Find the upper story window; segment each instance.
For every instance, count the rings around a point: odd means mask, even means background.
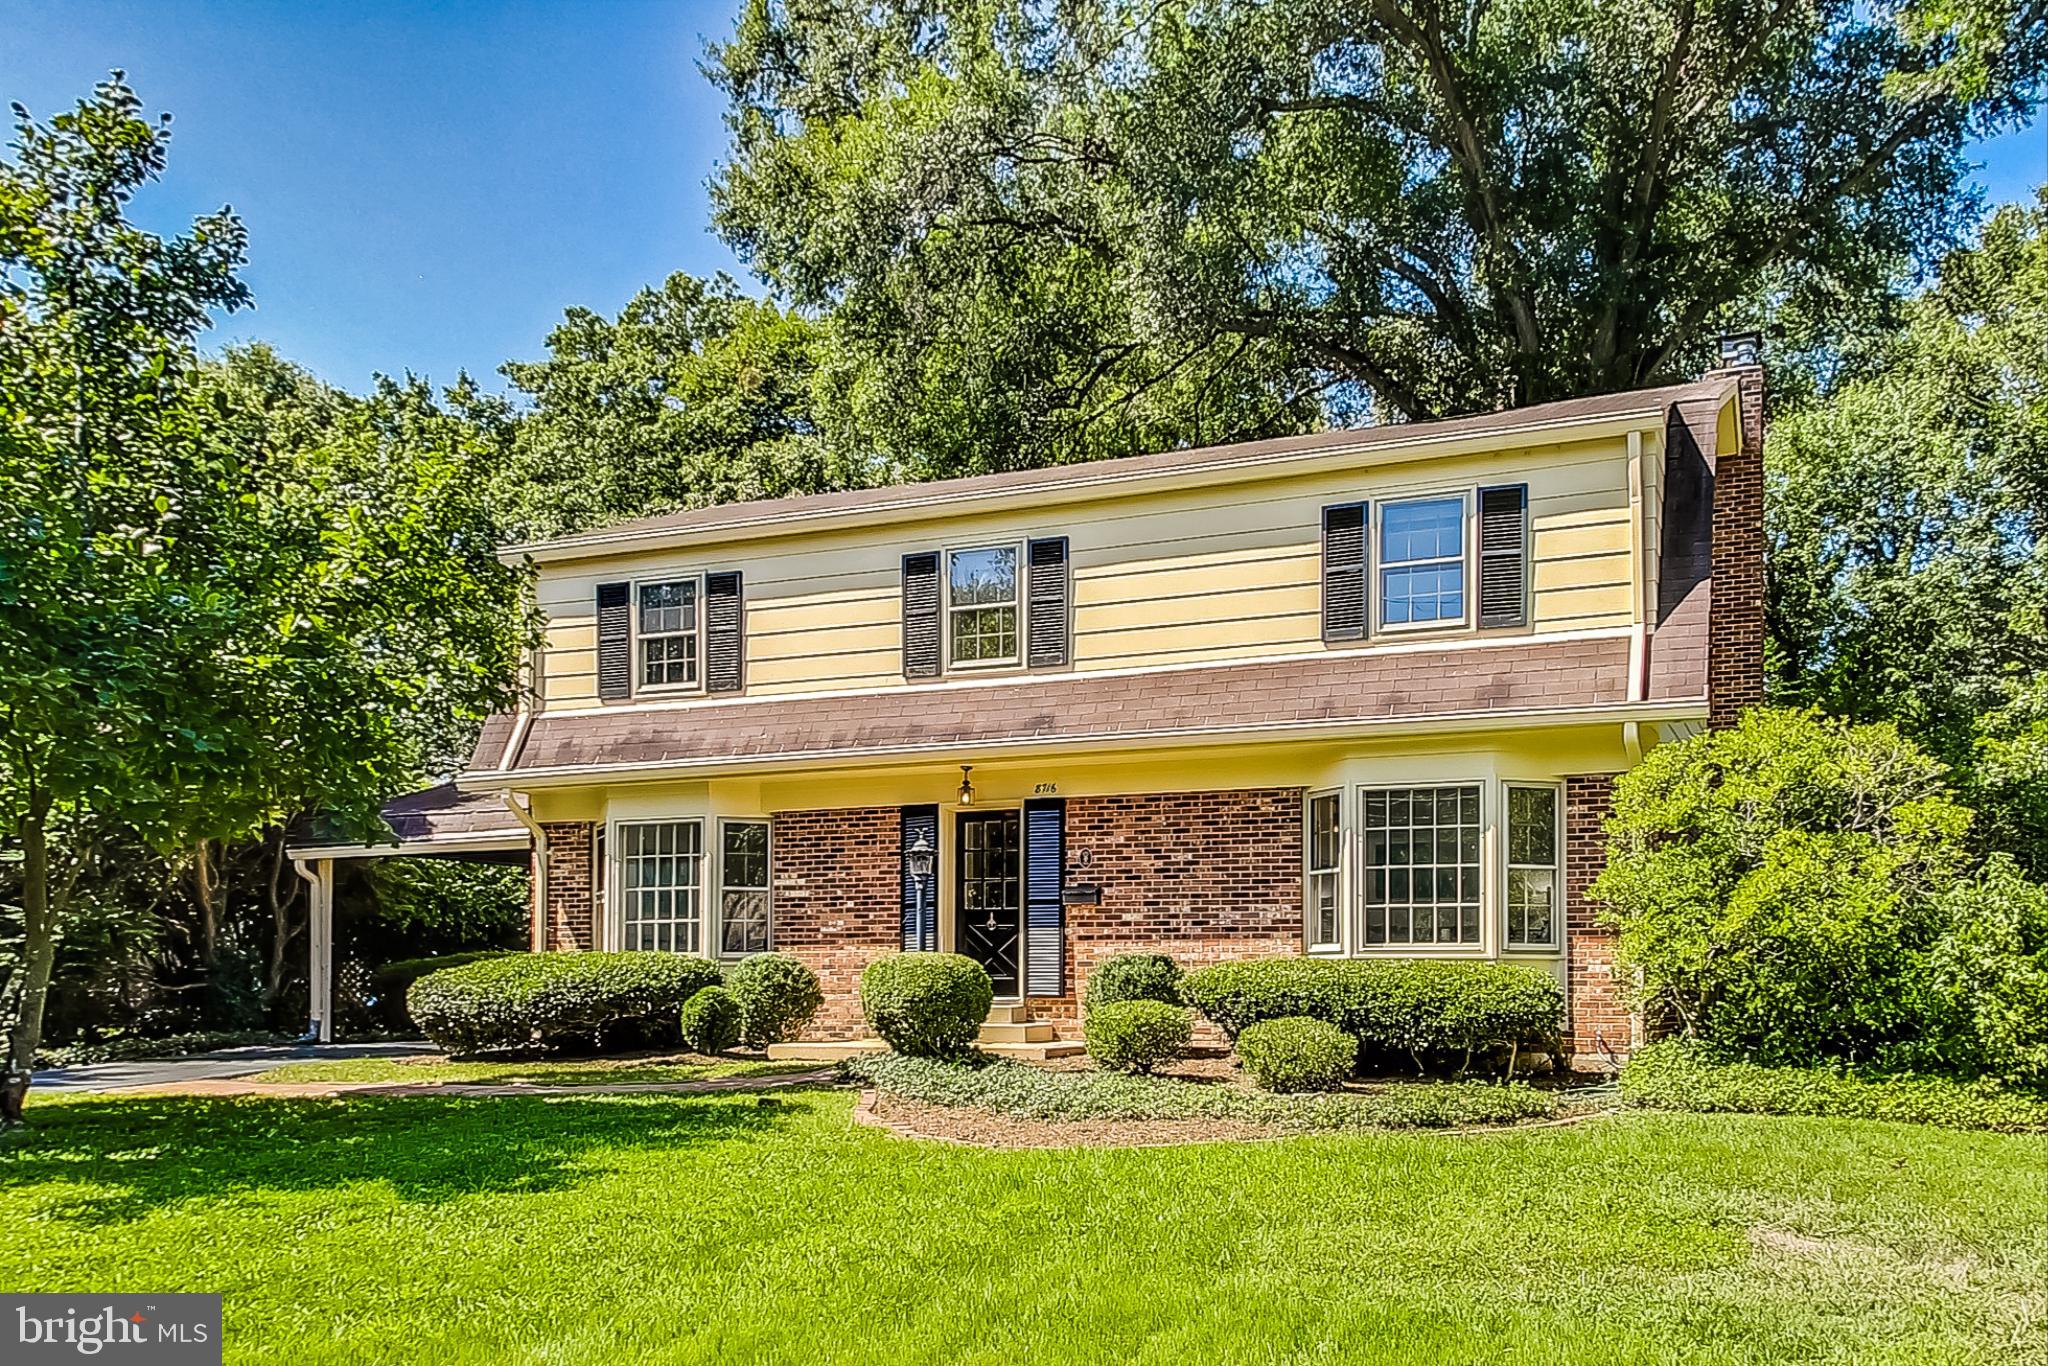
[[[696,687],[699,681],[702,644],[698,580],[689,579],[639,584],[636,621],[641,687]]]
[[[971,667],[1019,664],[1020,624],[1018,554],[1014,546],[951,551],[947,556],[947,592],[946,633],[948,656],[954,666]]]
[[[1478,946],[1481,942],[1480,786],[1473,785],[1373,789],[1361,792],[1360,819],[1363,851],[1365,943],[1368,947],[1438,945]]]
[[[1466,618],[1465,498],[1458,496],[1383,504],[1380,527],[1379,566],[1381,624],[1389,629],[1463,622]]]

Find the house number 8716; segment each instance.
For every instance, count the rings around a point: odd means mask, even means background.
[[[1056,782],[1038,782],[1034,788],[1034,796],[1048,796],[1057,794],[1058,787]]]

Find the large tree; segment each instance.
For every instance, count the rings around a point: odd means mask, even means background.
[[[1819,326],[1887,291],[1902,266],[1951,240],[1966,137],[2013,120],[2043,79],[2041,7],[1985,0],[2019,28],[1992,41],[1976,9],[1945,15],[1907,0],[1653,0],[1627,7],[1576,0],[1449,4],[1423,0],[1090,0],[1061,4],[750,0],[711,68],[729,96],[734,155],[714,185],[719,226],[765,277],[802,307],[830,308],[852,408],[879,445],[918,449],[942,468],[1054,459],[1302,425],[1366,403],[1382,415],[1415,418],[1636,386],[1696,371],[1717,328],[1763,316],[1763,302]]]
[[[168,127],[146,118],[118,73],[73,110],[40,124],[19,108],[15,157],[0,162],[0,835],[20,856],[23,948],[0,993],[8,1034],[0,1123],[17,1119],[39,1037],[51,966],[77,880],[108,841],[137,840],[170,856],[257,832],[304,808],[323,809],[347,830],[370,831],[378,803],[448,745],[420,716],[473,717],[510,701],[518,651],[532,638],[523,574],[498,562],[484,500],[491,446],[455,429],[417,386],[388,386],[369,404],[295,405],[281,424],[258,392],[296,389],[300,380],[259,356],[209,377],[194,348],[214,311],[242,305],[243,227],[226,209],[165,240],[127,219],[129,199],[163,168]]]
[[[1944,260],[1935,283],[1908,307],[1903,329],[1861,359],[1861,371],[1816,401],[1778,415],[1767,451],[1771,662],[1776,696],[1862,720],[1892,720],[1956,769],[1986,842],[2011,849],[2038,876],[2048,866],[2048,662],[2048,190],[2031,207],[2003,209],[1984,225],[1979,243]]]

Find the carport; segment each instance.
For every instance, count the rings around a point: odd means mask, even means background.
[[[460,792],[450,782],[387,802],[381,813],[389,838],[371,843],[333,842],[313,832],[287,846],[287,853],[308,888],[309,1018],[306,1039],[323,1043],[331,1042],[333,1030],[333,972],[335,863],[340,860],[427,857],[545,868],[532,857],[537,845],[545,851],[544,836],[523,805],[509,794]],[[533,895],[545,895],[537,885]]]

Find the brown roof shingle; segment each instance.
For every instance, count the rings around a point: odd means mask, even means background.
[[[1543,711],[1621,703],[1626,697],[1628,642],[1620,637],[1552,641],[1528,640],[1470,648],[1360,652],[1142,674],[1035,677],[995,685],[939,686],[853,695],[724,702],[536,716],[515,761],[517,774],[568,768],[690,764],[753,763],[928,748],[1029,744],[1082,744],[1172,733],[1184,738],[1311,726],[1453,717],[1482,712]]]

